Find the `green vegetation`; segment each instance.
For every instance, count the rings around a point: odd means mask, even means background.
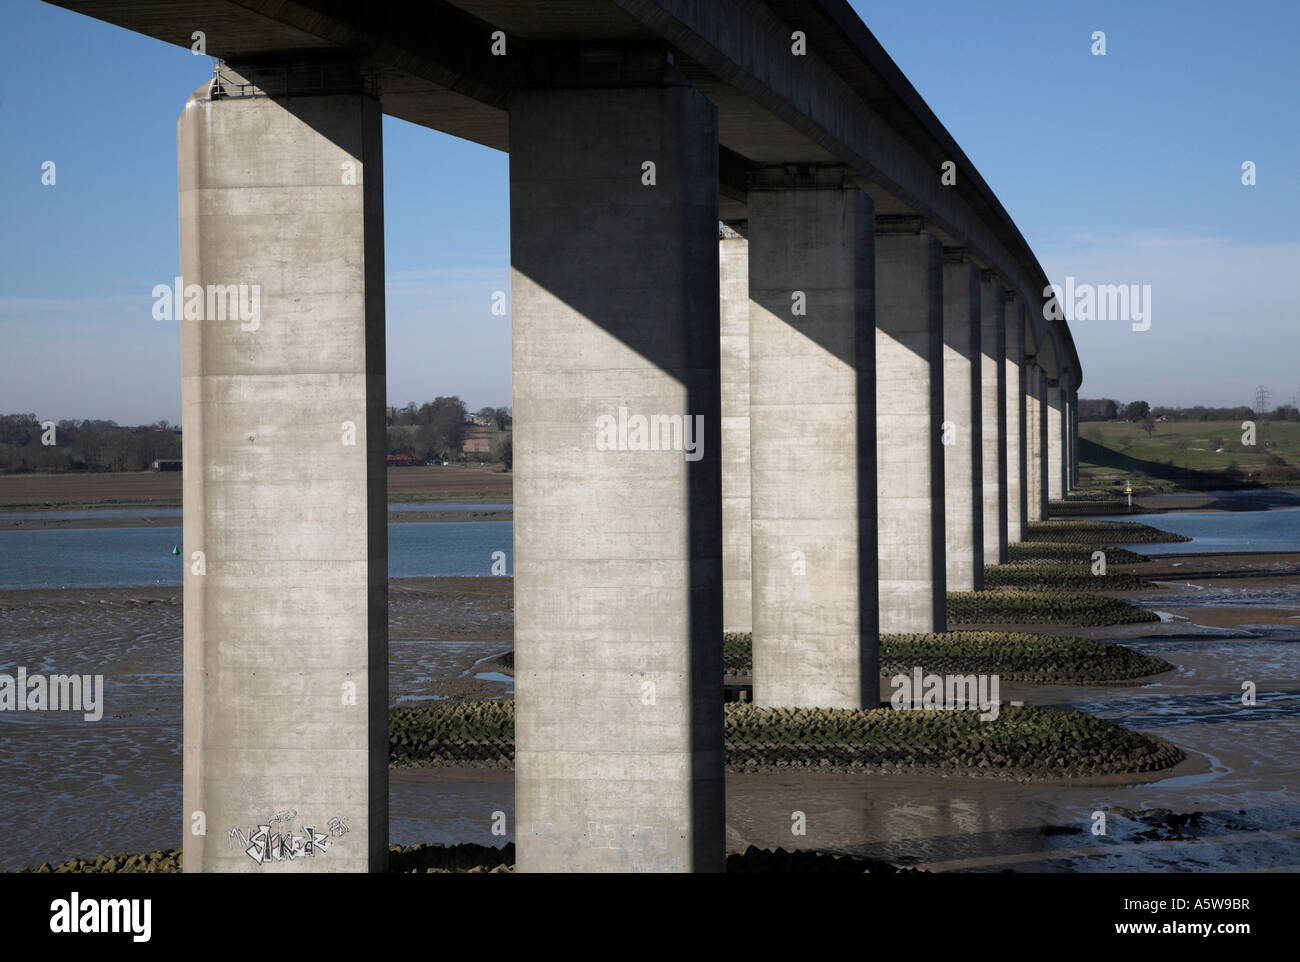
[[[1186,537],[1135,522],[1114,522],[1071,520],[1050,520],[1030,523],[1024,541],[1031,542],[1067,543],[1098,546],[1122,543],[1173,543],[1191,541]]]
[[[761,709],[744,703],[724,706],[728,771],[803,768],[832,771],[939,769],[957,772],[1068,776],[1156,770],[1182,760],[1178,750],[1158,740],[1079,712],[1066,713],[1033,707],[1001,708],[998,719],[982,722],[977,711],[899,711],[889,708],[860,711],[821,709]],[[476,702],[451,705],[435,704],[389,710],[391,763],[462,767],[513,767],[514,712],[512,702]]]
[[[514,753],[514,701],[501,700],[422,705],[389,709],[390,764],[398,766],[416,764],[499,768],[512,766]]]
[[[948,773],[1070,777],[1160,770],[1182,761],[1183,753],[1169,743],[1080,712],[1063,712],[1030,706],[1002,708],[997,720],[981,721],[979,711],[898,711],[887,708],[860,711],[831,709],[767,709],[745,704],[729,704],[725,716],[728,771],[815,769],[819,771],[902,771],[935,770]]]
[[[881,634],[880,639],[881,676],[910,672],[914,666],[921,666],[928,672],[944,674],[996,674],[1005,680],[1047,684],[1083,684],[1133,680],[1170,670],[1172,666],[1163,660],[1117,644],[1075,637],[1012,632],[972,631],[955,631],[919,634]],[[728,675],[746,676],[752,673],[752,646],[750,633],[729,633],[724,636],[724,661]]]
[[[1150,435],[1140,422],[1120,421],[1089,421],[1080,423],[1080,482],[1111,480],[1122,482],[1127,479],[1162,481],[1196,489],[1237,487],[1246,484],[1294,484],[1300,481],[1300,421],[1263,419],[1247,412],[1245,417],[1216,421],[1176,420],[1152,422]],[[1243,420],[1253,420],[1256,425],[1255,444],[1243,444]]]
[[[1085,626],[1096,626],[1159,621],[1155,613],[1109,597],[1078,592],[1040,591],[1005,588],[971,592],[949,592],[947,596],[948,618],[950,624],[1051,624]]]
[[[1107,564],[1131,564],[1148,560],[1145,556],[1129,550],[1107,545],[1098,545],[1064,542],[1036,541],[1026,541],[1008,545],[1008,564],[1042,563],[1047,564],[1072,564],[1091,567],[1093,550],[1100,550],[1104,552]]]
[[[1158,587],[1138,576],[1127,572],[1108,571],[1104,574],[1092,574],[1091,566],[1054,564],[1044,561],[1032,561],[1027,563],[985,566],[985,588],[1020,588],[1050,590],[1066,590],[1127,591]]]
[[[179,427],[161,421],[155,424],[133,427],[119,426],[115,421],[64,419],[56,423],[39,421],[35,414],[0,415],[0,472],[136,471],[147,470],[155,460],[175,460],[181,458],[182,441]]]
[[[927,673],[948,674],[998,674],[1002,680],[1046,684],[1084,684],[1132,680],[1171,670],[1173,666],[1160,658],[1138,652],[1122,645],[1084,638],[1014,632],[954,631],[950,632],[881,636],[881,674],[888,675],[911,672],[914,666],[922,666]]]

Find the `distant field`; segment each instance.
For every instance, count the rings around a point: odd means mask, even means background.
[[[182,498],[182,477],[180,472],[150,472],[42,475],[34,474],[0,476],[0,508],[104,506],[179,506]],[[389,501],[452,500],[511,500],[513,475],[477,466],[422,467],[389,468],[387,473]]]
[[[1235,464],[1242,474],[1236,479],[1295,484],[1300,478],[1300,422],[1256,422],[1256,444],[1243,446],[1241,420],[1194,422],[1157,422],[1150,438],[1140,424],[1123,421],[1080,422],[1080,481],[1097,481],[1145,477],[1156,479],[1192,482],[1194,487],[1230,477],[1225,473]],[[1202,477],[1177,477],[1187,471]]]

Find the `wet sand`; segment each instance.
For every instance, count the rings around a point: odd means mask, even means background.
[[[827,848],[943,871],[1077,871],[1300,870],[1300,554],[1169,556],[1134,568],[1171,584],[1166,589],[1115,594],[1146,601],[1169,616],[1166,622],[1103,628],[1024,628],[1122,641],[1177,665],[1144,685],[1058,686],[1002,685],[1002,699],[1087,711],[1169,740],[1183,749],[1189,759],[1167,772],[1099,779],[1020,782],[1005,779],[906,775],[735,774],[727,776],[727,847]],[[106,716],[93,726],[53,712],[0,716],[0,753],[6,758],[6,779],[0,789],[0,869],[114,851],[148,851],[180,845],[181,591],[161,587],[0,591],[0,664],[105,674]],[[390,582],[390,701],[399,705],[439,699],[512,697],[514,680],[495,658],[512,647],[512,581],[508,578],[424,578]],[[492,812],[505,811],[513,828],[513,773],[487,770],[405,769],[390,771],[391,841],[404,844],[424,841],[504,843],[514,836],[491,836]],[[807,814],[807,836],[789,834],[793,811]],[[1257,705],[1241,706],[1242,681],[1256,685]],[[1092,834],[1098,810],[1107,814],[1107,835]]]
[[[75,857],[176,848],[181,844],[182,592],[178,587],[0,590],[0,670],[11,674],[21,665],[31,672],[103,675],[103,718],[91,723],[75,712],[0,712],[0,752],[5,772],[0,781],[0,871]],[[421,578],[390,583],[390,704],[404,704],[436,699],[512,697],[513,683],[491,660],[512,645],[512,583],[510,578]]]

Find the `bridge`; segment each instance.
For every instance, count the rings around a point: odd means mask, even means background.
[[[382,871],[387,855],[387,579],[382,138],[383,113],[510,153],[514,479],[517,859],[521,871],[719,871],[724,857],[723,630],[753,631],[753,700],[762,706],[876,707],[880,632],[944,630],[946,590],[969,590],[1075,481],[1079,358],[1034,254],[988,185],[845,0],[441,0],[402,6],[322,0],[56,0],[58,5],[225,61],[184,103],[178,124],[184,446],[184,862],[187,872],[260,870],[228,837],[290,809],[308,826],[345,818],[353,829],[321,856],[272,863],[278,871]]]

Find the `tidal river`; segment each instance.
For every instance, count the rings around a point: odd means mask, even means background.
[[[1015,783],[997,779],[747,774],[727,777],[727,847],[805,847],[858,853],[937,870],[1117,871],[1300,870],[1300,556],[1264,558],[1249,553],[1300,551],[1300,509],[1262,512],[1190,512],[1136,518],[1195,538],[1190,544],[1137,547],[1148,553],[1239,552],[1242,567],[1260,575],[1203,586],[1173,583],[1145,594],[1141,603],[1168,613],[1166,623],[1089,632],[1158,654],[1177,668],[1145,686],[1039,687],[1003,685],[1002,697],[1090,712],[1167,739],[1181,747],[1190,761],[1171,776],[1083,784]],[[0,713],[0,870],[81,856],[180,846],[182,624],[180,528],[159,527],[0,531],[0,671],[99,673],[105,675],[104,717],[92,723],[73,713]],[[508,583],[492,577],[498,559],[513,573],[510,521],[390,524],[390,701],[395,704],[452,696],[477,684],[474,696],[510,697],[514,683],[489,661],[510,646],[512,626]],[[513,820],[513,786],[510,772],[418,770],[392,771],[390,840],[501,843],[491,832],[492,812],[503,811]],[[1229,626],[1202,616],[1211,607],[1242,612]],[[807,836],[790,837],[792,811],[807,815]],[[1259,690],[1255,707],[1240,704],[1245,680]],[[1093,834],[1098,811],[1107,816],[1106,834]],[[1253,623],[1265,601],[1272,623]]]

